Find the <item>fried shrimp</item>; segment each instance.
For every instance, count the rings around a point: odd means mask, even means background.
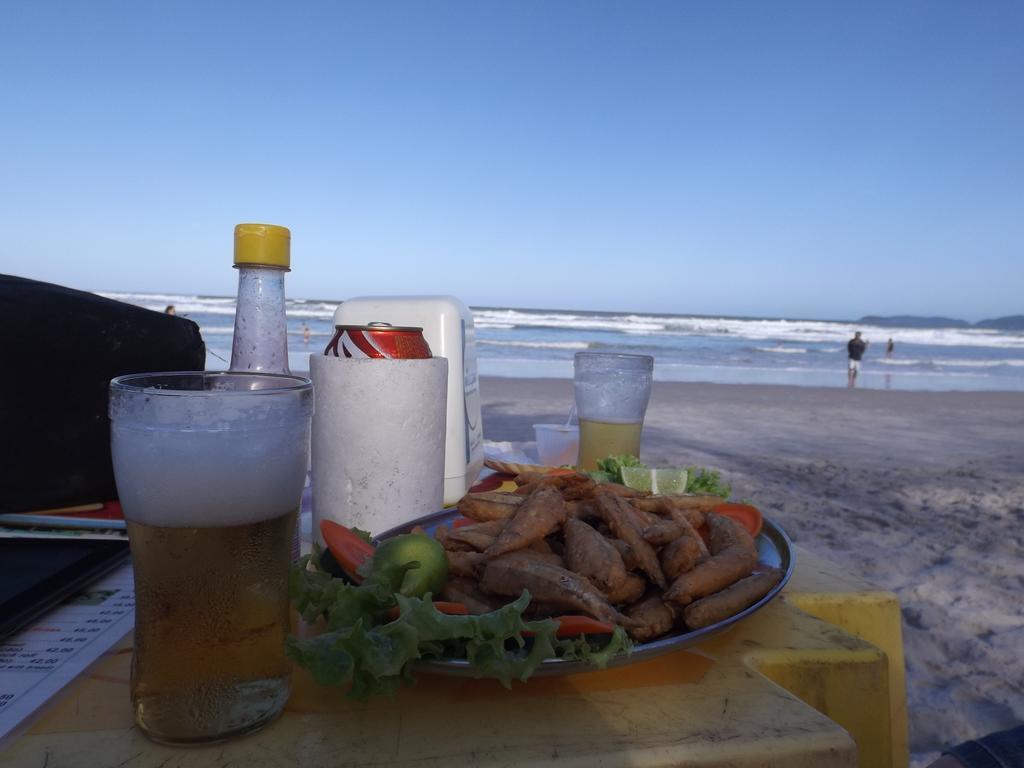
[[[693,602],[684,609],[684,619],[687,626],[692,629],[698,629],[716,623],[732,616],[749,607],[762,598],[779,583],[783,575],[781,570],[773,569],[745,577],[716,593]]]
[[[562,525],[566,518],[565,503],[559,491],[555,488],[542,486],[532,493],[520,506],[513,517],[502,530],[495,541],[484,552],[491,558],[526,547],[535,542],[543,540],[546,536]]]
[[[655,550],[643,537],[641,524],[636,518],[628,501],[615,495],[599,492],[596,498],[598,511],[614,535],[628,544],[637,560],[640,569],[657,585],[663,589],[666,585],[666,580],[659,563]]]
[[[751,573],[757,562],[757,551],[751,536],[739,525],[729,518],[709,513],[706,520],[710,530],[710,550],[712,556],[689,571],[678,576],[665,595],[665,599],[684,605],[720,590]]]

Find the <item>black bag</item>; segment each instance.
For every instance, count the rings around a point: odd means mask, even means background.
[[[0,351],[3,355],[0,380],[0,512],[30,511],[111,500],[117,498],[111,462],[109,421],[107,413],[109,380],[119,375],[152,371],[203,370],[205,363],[205,346],[195,322],[68,288],[0,274]]]

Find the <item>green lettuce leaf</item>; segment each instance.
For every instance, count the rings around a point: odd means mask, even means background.
[[[622,484],[623,480],[621,472],[622,467],[647,467],[637,457],[627,454],[615,456],[610,456],[597,461],[598,471],[587,473],[599,483],[608,482]]]
[[[289,637],[286,652],[322,685],[348,688],[348,696],[359,699],[379,694],[395,695],[402,684],[412,683],[411,663],[420,658],[467,658],[477,676],[497,679],[508,688],[514,680],[526,681],[545,659],[559,657],[584,660],[602,668],[614,654],[631,650],[631,643],[619,627],[605,645],[584,639],[562,640],[556,637],[557,624],[553,620],[525,621],[523,615],[531,600],[525,590],[517,600],[484,615],[452,616],[437,611],[429,594],[420,599],[393,593],[391,584],[400,583],[406,569],[403,565],[392,572],[379,572],[358,586],[320,571],[310,570],[305,557],[290,572],[291,596],[299,612],[308,623],[325,616],[328,632],[306,639]],[[387,622],[386,612],[398,604],[399,618]]]
[[[719,471],[702,469],[695,467],[688,467],[688,479],[686,489],[687,493],[709,494],[719,496],[728,499],[731,493],[731,487],[721,480]]]
[[[582,636],[575,638],[563,638],[558,640],[558,657],[567,660],[578,660],[588,662],[600,669],[604,669],[612,657],[621,653],[628,655],[632,653],[633,647],[633,642],[622,627],[616,626],[609,641],[602,646],[595,641]]]

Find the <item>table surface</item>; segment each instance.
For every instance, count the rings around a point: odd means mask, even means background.
[[[578,766],[835,767],[905,768],[908,760],[900,612],[896,596],[850,576],[810,552],[797,548],[797,570],[783,594],[756,614],[700,646],[622,668],[517,684],[509,692],[493,681],[426,676],[394,697],[363,703],[346,700],[340,691],[316,686],[301,669],[296,671],[293,694],[283,716],[259,733],[210,747],[179,749],[155,745],[134,728],[128,690],[132,638],[128,636],[63,693],[26,732],[0,756],[0,767],[46,766],[211,767],[357,766],[540,765]]]

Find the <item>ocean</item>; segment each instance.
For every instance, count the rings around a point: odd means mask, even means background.
[[[644,313],[473,307],[479,372],[482,376],[571,378],[573,353],[586,350],[647,354],[655,356],[655,380],[666,381],[778,384],[808,386],[846,386],[846,343],[856,329],[870,342],[857,383],[862,388],[904,390],[1024,390],[1024,333],[968,328],[919,328],[877,327],[849,322],[772,318],[717,317]],[[207,347],[207,370],[222,370],[228,367],[233,331],[234,297],[208,297],[192,295],[100,292],[104,296],[162,312],[168,303],[199,325]],[[333,333],[333,314],[339,301],[287,299],[290,368],[294,371],[309,370],[308,354],[322,352]],[[886,341],[891,337],[896,345],[892,358],[885,358]],[[305,343],[303,324],[310,329],[309,341]]]

